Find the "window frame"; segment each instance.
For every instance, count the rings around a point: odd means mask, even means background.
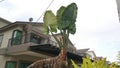
[[[30,42],[32,42],[38,44],[42,44],[41,43],[43,39],[42,37],[36,34],[32,33],[30,35]],[[37,43],[36,41],[34,42],[33,39],[34,38],[36,40],[37,40]],[[39,40],[40,41],[38,41],[38,40]]]
[[[0,34],[1,37],[2,35],[2,39],[0,41],[0,48],[3,40],[4,35],[2,34]]]
[[[22,64],[27,64],[28,66],[34,62],[22,61],[20,61],[19,64],[19,68],[22,68]]]
[[[13,31],[11,41],[11,45],[20,45],[22,42],[22,33],[24,33],[20,30],[17,29]],[[19,44],[17,43],[13,43],[15,38],[14,37],[16,31],[21,32],[21,33],[20,43]]]
[[[7,68],[7,64],[10,63],[15,63],[15,68],[17,68],[17,62],[15,61],[6,61],[5,66],[5,68]]]

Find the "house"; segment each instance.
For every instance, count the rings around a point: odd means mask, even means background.
[[[93,60],[97,57],[94,51],[87,51],[87,54],[89,54],[91,60],[92,59]]]
[[[116,0],[117,4],[118,12],[119,20],[120,22],[120,0]]]
[[[90,59],[93,60],[96,58],[96,55],[94,51],[89,51],[89,48],[85,48],[87,49],[81,49],[77,50],[77,54],[81,56],[86,57],[86,55],[89,55]]]
[[[0,68],[26,68],[27,66],[33,62],[35,62],[37,60],[53,57],[57,55],[58,55],[60,50],[58,45],[54,38],[52,38],[54,37],[50,35],[46,35],[42,32],[43,26],[43,24],[39,22],[33,22],[31,21],[27,22],[21,21],[17,21],[13,23],[6,20],[2,18],[0,18]],[[68,45],[69,51],[67,53],[68,58],[75,60],[79,60],[80,61],[82,60],[82,56],[80,56],[76,54],[75,55],[76,49],[70,40],[69,41],[69,47]],[[58,38],[60,38],[60,34],[59,34],[55,36]]]

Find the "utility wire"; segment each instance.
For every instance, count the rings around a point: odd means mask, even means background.
[[[46,10],[47,12],[47,10],[51,5],[54,1],[55,0],[52,0],[45,10],[41,15],[37,20],[37,22],[40,20],[42,16],[45,12]]]

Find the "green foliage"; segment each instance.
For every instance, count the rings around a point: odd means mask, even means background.
[[[72,3],[66,7],[63,6],[61,7],[60,8],[57,12],[57,14],[59,25],[59,29],[62,30],[67,30],[69,33],[74,34],[76,31],[76,25],[75,25],[77,14],[77,9],[78,9],[76,4],[74,3]]]
[[[83,58],[83,63],[81,64],[81,68],[120,68],[117,64],[114,63],[114,62],[109,65],[106,63],[106,58],[99,60],[94,60],[93,62],[89,59],[88,55],[86,58]],[[71,61],[74,67],[74,68],[78,68],[77,64],[76,64],[72,61]]]
[[[111,68],[120,68],[115,62],[112,62],[110,66],[108,67]]]
[[[71,59],[72,64],[74,68],[80,68],[75,62]]]
[[[77,14],[77,5],[74,3],[72,3],[66,7],[64,6],[60,7],[60,9],[58,9],[57,14],[56,16],[51,10],[49,10],[45,12],[43,21],[44,21],[43,25],[44,25],[43,31],[45,34],[49,34],[49,32],[50,32],[58,43],[60,47],[61,49],[61,47],[66,49],[66,48],[68,44],[69,34],[75,34],[76,30],[76,23],[75,25]],[[57,39],[54,35],[54,32],[55,34],[58,30],[59,30],[59,31],[62,36],[63,41],[62,42]]]
[[[65,6],[61,6],[57,12],[57,21],[59,24],[58,25],[58,29],[61,30],[62,30],[61,26],[63,25],[60,24],[61,22],[62,15],[66,7]]]
[[[118,59],[117,64],[120,65],[120,51],[118,51],[117,59],[117,61]]]
[[[44,30],[43,30],[45,34],[49,34],[49,28],[50,28],[52,32],[57,32],[57,19],[53,12],[50,10],[48,11],[46,11],[44,17],[43,21],[44,19]]]

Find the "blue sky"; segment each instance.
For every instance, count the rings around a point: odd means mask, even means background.
[[[55,14],[59,7],[63,5],[65,6],[73,2],[75,2],[78,6],[78,14],[76,23],[77,27],[77,31],[75,35],[71,35],[70,38],[73,43],[77,49],[88,48],[90,48],[90,50],[94,50],[97,56],[100,56],[107,57],[107,60],[114,61],[116,61],[116,57],[119,50],[120,52],[120,24],[118,20],[118,18],[116,2],[115,0],[54,0],[54,1],[50,7],[49,6],[48,10],[52,10]],[[48,5],[52,0],[15,0],[6,0],[2,2],[0,2],[0,17],[4,18],[12,22],[19,21],[29,21],[27,20],[31,17],[33,17],[34,21],[37,21],[37,20],[42,14],[44,12]],[[40,23],[42,20],[42,16],[41,19],[39,21]]]

